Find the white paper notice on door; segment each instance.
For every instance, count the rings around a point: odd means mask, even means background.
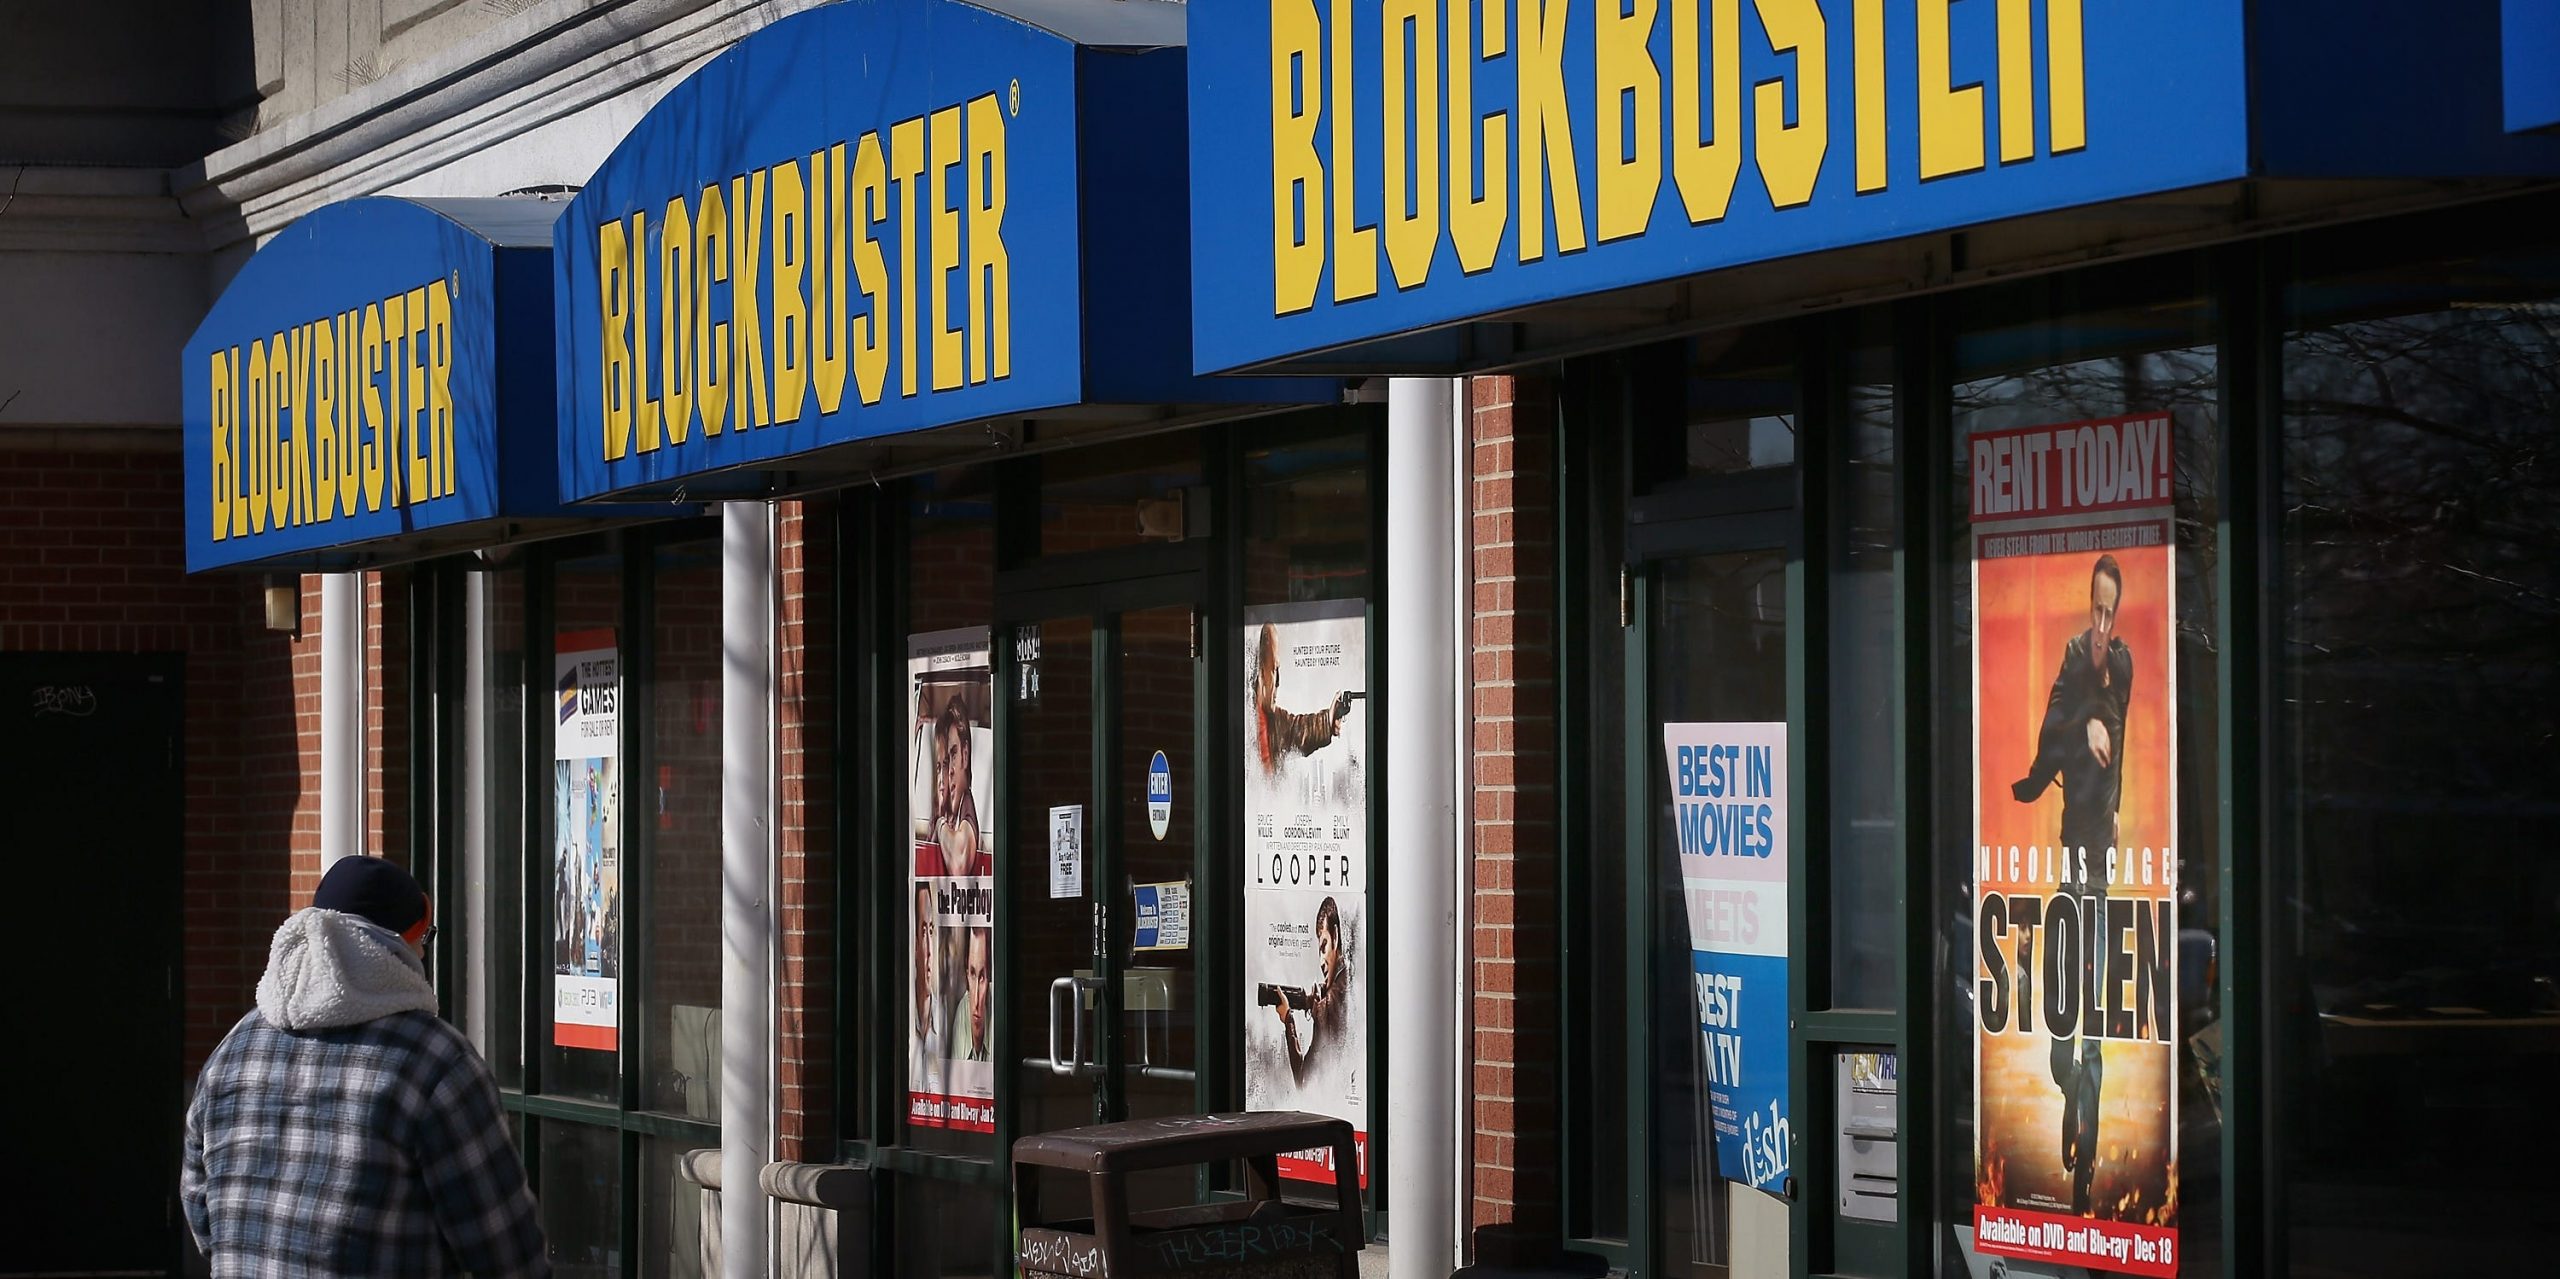
[[[1052,899],[1080,898],[1084,891],[1084,807],[1079,805],[1052,807],[1049,811],[1050,848],[1050,894]]]

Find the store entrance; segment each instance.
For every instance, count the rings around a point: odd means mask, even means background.
[[[1199,822],[1202,697],[1205,675],[1195,602],[1203,594],[1197,574],[1175,574],[1027,595],[1014,602],[1034,617],[997,628],[1012,670],[998,694],[1007,702],[1000,800],[1012,843],[1001,873],[1007,971],[1002,1013],[1015,1027],[1016,1055],[999,1073],[998,1111],[1012,1117],[1015,1135],[1199,1110],[1202,986],[1191,930]],[[1135,1190],[1142,1200],[1170,1202],[1193,1189],[1187,1177]],[[1061,1182],[1043,1206],[1073,1216],[1082,1187]],[[970,977],[977,990],[981,954],[972,949]]]

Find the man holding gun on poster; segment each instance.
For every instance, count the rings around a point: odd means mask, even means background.
[[[1337,693],[1331,708],[1302,714],[1282,710],[1278,701],[1280,667],[1275,629],[1267,623],[1261,627],[1252,689],[1259,757],[1265,771],[1275,771],[1286,754],[1310,755],[1334,741],[1341,731],[1341,722],[1366,693],[1348,691]]]
[[[2113,633],[2124,587],[2121,569],[2112,555],[2098,557],[2089,582],[2088,627],[2067,641],[2039,732],[2037,753],[2028,775],[2011,786],[2016,802],[2033,803],[2058,776],[2064,793],[2060,828],[2062,891],[2074,893],[2091,886],[2079,878],[2089,859],[2100,858],[2117,844],[2117,819],[2121,801],[2125,729],[2133,681],[2133,660],[2128,645]],[[2051,1047],[2050,1073],[2064,1097],[2060,1151],[2063,1167],[2071,1172],[2074,1210],[2087,1213],[2097,1154],[2104,1065],[2102,1045],[2094,1040],[2056,1036]]]
[[[1320,966],[1319,979],[1311,990],[1261,983],[1256,1003],[1274,1008],[1281,1026],[1292,1075],[1301,1086],[1305,1084],[1317,1050],[1345,1034],[1345,957],[1339,908],[1333,896],[1323,899],[1315,920],[1315,938]],[[1312,1023],[1313,1043],[1303,1043],[1293,1009],[1305,1008]]]

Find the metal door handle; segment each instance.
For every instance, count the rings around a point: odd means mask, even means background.
[[[1080,1061],[1083,1016],[1082,1001],[1077,995],[1079,987],[1078,979],[1071,975],[1053,980],[1049,993],[1049,1021],[1048,1025],[1049,1069],[1058,1077],[1072,1077],[1077,1074]],[[1075,1008],[1072,1013],[1074,1030],[1073,1053],[1062,1051],[1058,1039],[1060,1029],[1059,996],[1063,990]]]

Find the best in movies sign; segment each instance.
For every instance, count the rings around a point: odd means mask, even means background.
[[[1688,925],[1706,1084],[1718,1175],[1776,1194],[1791,1170],[1792,1130],[1786,1096],[1792,1072],[1789,1021],[1791,848],[1787,832],[1786,727],[1785,723],[1673,723],[1662,728]]]
[[[782,20],[705,66],[651,110],[559,220],[562,470],[576,499],[789,455],[835,443],[1075,402],[1080,397],[1075,46],[1018,20],[947,0],[832,6]]]
[[[2166,413],[1980,432],[1969,439],[1976,651],[1974,936],[1976,1243],[1983,1252],[2157,1277],[2177,1274],[2179,1053],[2174,660],[2173,420]]]
[[[2241,5],[2227,0],[2157,0],[2144,4],[1827,0],[1274,0],[1191,7],[1195,337],[1202,369],[1232,368],[1559,299],[1748,263],[2242,176],[2248,165]]]

